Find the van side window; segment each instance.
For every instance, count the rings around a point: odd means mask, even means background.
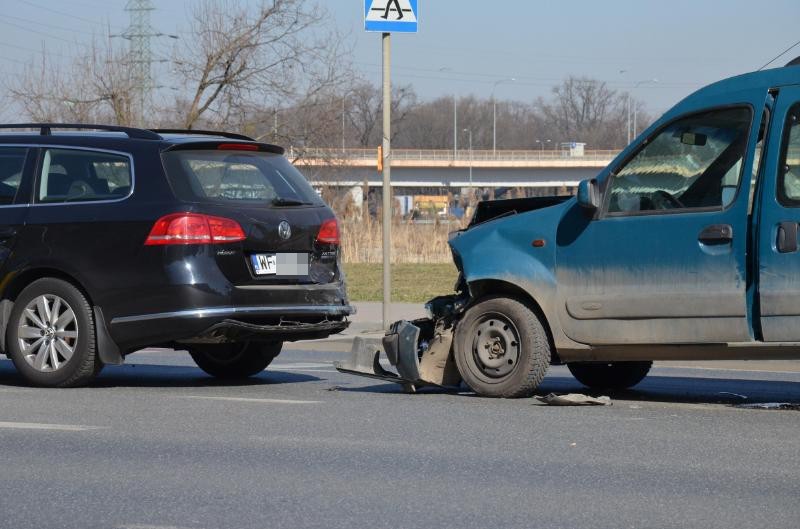
[[[780,201],[785,205],[796,207],[800,206],[800,104],[793,107],[789,112],[785,126],[781,158],[779,169],[778,193]]]
[[[724,208],[732,202],[740,185],[742,169],[753,112],[748,107],[735,107],[698,113],[680,119],[666,126],[621,168],[611,176],[608,213],[622,215],[663,210],[687,210],[695,208]]]
[[[19,188],[21,180],[25,160],[27,153],[27,149],[15,147],[0,147],[0,206],[12,204]]]
[[[38,202],[42,203],[111,200],[123,198],[130,194],[132,182],[130,160],[126,156],[103,152],[72,149],[45,149],[36,195]]]

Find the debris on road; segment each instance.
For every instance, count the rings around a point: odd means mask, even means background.
[[[573,393],[571,394],[559,395],[551,393],[545,396],[534,396],[537,400],[547,405],[554,406],[595,406],[599,405],[606,406],[613,405],[609,396],[592,397],[587,395]]]
[[[772,402],[768,402],[766,403],[751,403],[734,405],[734,407],[744,409],[755,409],[778,410],[793,410],[800,411],[800,403]]]

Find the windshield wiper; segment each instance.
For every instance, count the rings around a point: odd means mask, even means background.
[[[311,202],[304,201],[297,199],[290,199],[277,197],[272,200],[272,205],[277,206],[285,206],[308,205],[312,205]]]

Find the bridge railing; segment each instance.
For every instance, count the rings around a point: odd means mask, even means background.
[[[416,160],[431,161],[482,161],[541,161],[571,159],[606,161],[616,156],[620,152],[616,150],[585,150],[583,155],[576,155],[567,150],[496,150],[471,150],[466,149],[455,152],[450,150],[410,149],[392,149],[392,159],[410,161]],[[323,148],[308,148],[303,150],[302,154],[293,149],[289,156],[295,154],[307,159],[371,160],[377,160],[377,149],[353,148],[349,149]]]

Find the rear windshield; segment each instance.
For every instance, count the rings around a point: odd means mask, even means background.
[[[271,153],[197,150],[166,151],[163,155],[164,165],[169,179],[178,198],[187,201],[202,201],[219,202],[234,201],[265,202],[277,205],[321,204],[320,199],[303,175],[282,156]]]

